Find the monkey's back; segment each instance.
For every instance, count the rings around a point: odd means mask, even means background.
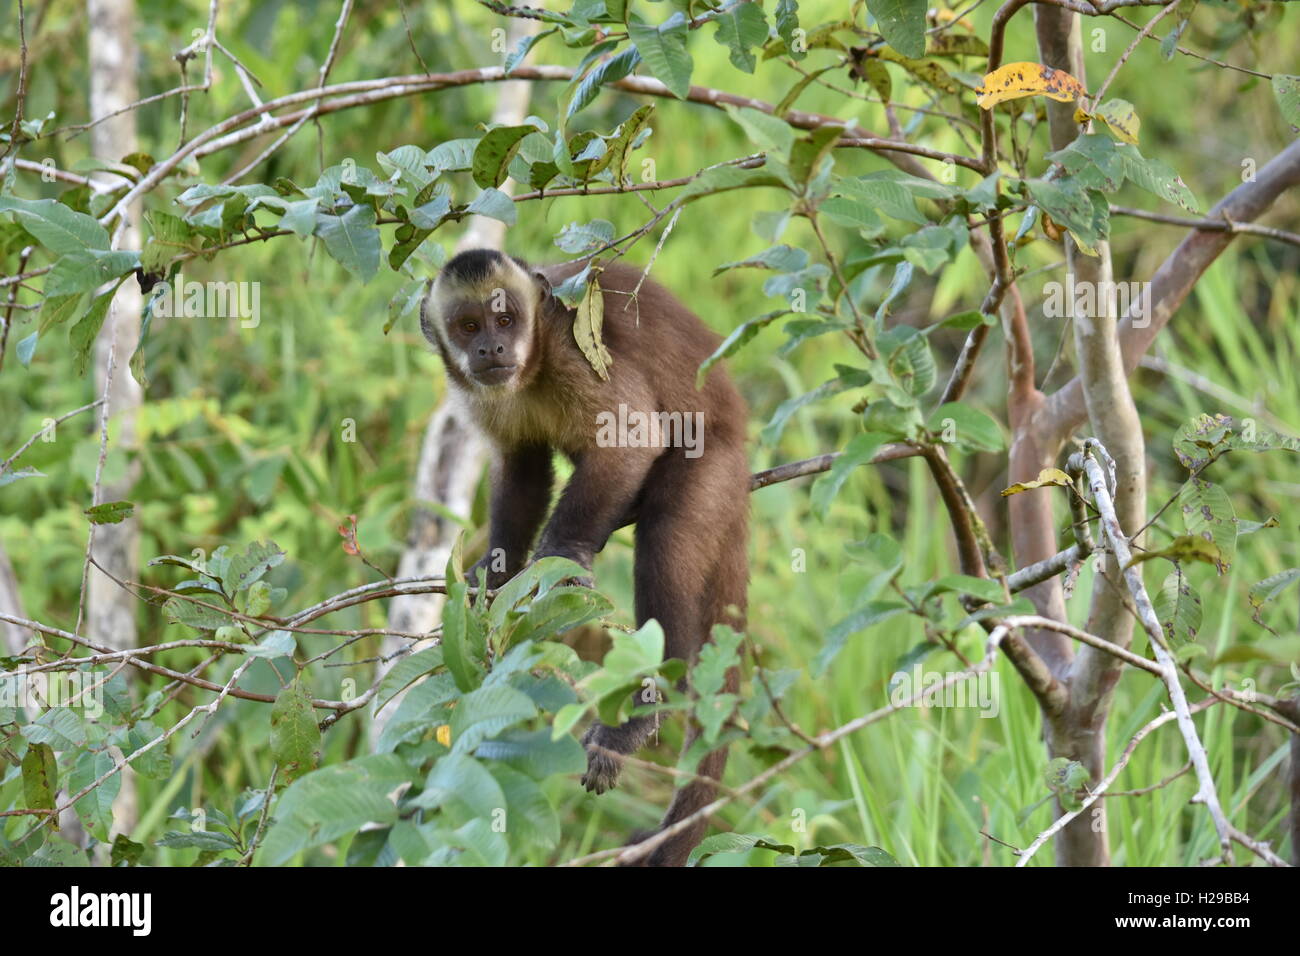
[[[744,443],[747,409],[720,363],[711,368],[700,390],[695,387],[698,368],[718,347],[722,339],[672,293],[651,279],[642,280],[643,269],[617,263],[604,268],[598,279],[604,301],[602,340],[613,358],[608,381],[601,380],[579,348],[573,334],[574,312],[553,299],[553,308],[542,318],[547,363],[556,363],[552,381],[563,381],[568,395],[554,397],[578,404],[593,416],[601,412],[617,412],[620,404],[645,413],[703,413],[706,441],[741,447]],[[578,271],[578,265],[568,264],[540,269],[554,285]],[[574,382],[583,383],[577,390],[571,388]]]

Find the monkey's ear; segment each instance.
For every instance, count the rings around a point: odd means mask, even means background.
[[[531,275],[538,292],[540,303],[545,304],[553,297],[553,288],[549,280],[544,274],[539,271],[533,270]]]

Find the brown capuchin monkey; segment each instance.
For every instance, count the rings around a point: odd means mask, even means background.
[[[533,559],[562,555],[588,570],[614,530],[635,521],[635,608],[637,624],[656,618],[666,637],[665,656],[693,663],[716,622],[743,630],[746,605],[749,470],[745,448],[747,408],[720,365],[713,367],[697,391],[696,371],[720,342],[701,320],[661,286],[646,280],[632,299],[642,271],[621,265],[606,267],[597,278],[604,297],[602,340],[613,360],[603,381],[576,343],[573,312],[552,294],[552,287],[578,271],[578,264],[537,269],[494,250],[478,249],[457,254],[435,278],[421,308],[421,329],[441,354],[451,386],[492,444],[489,550],[476,567],[492,589],[502,585]],[[599,794],[615,786],[624,756],[640,750],[654,728],[653,716],[634,716],[618,728],[595,723],[582,738],[589,758],[584,787]],[[701,760],[696,781],[678,789],[661,826],[668,827],[710,803],[726,763],[726,749],[718,749]],[[683,865],[707,829],[703,818],[661,844],[647,859],[648,865]],[[553,484],[552,455],[558,451],[573,461],[574,472],[547,520]],[[739,678],[732,669],[726,689],[735,693]],[[635,428],[653,419],[659,428]],[[687,747],[698,732],[688,729]]]

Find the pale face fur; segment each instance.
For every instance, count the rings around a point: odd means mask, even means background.
[[[494,397],[520,390],[526,381],[529,362],[533,358],[538,291],[535,279],[511,259],[501,259],[485,276],[469,282],[457,277],[449,279],[442,273],[435,281],[423,321],[428,332],[431,328],[445,357],[460,374],[461,383],[477,396]]]

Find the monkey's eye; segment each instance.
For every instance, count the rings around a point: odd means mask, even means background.
[[[513,322],[513,317],[507,314],[498,315],[496,320],[498,327],[503,328],[509,327]]]
[[[478,331],[478,323],[471,320],[466,320],[461,323],[461,330],[469,335]]]

